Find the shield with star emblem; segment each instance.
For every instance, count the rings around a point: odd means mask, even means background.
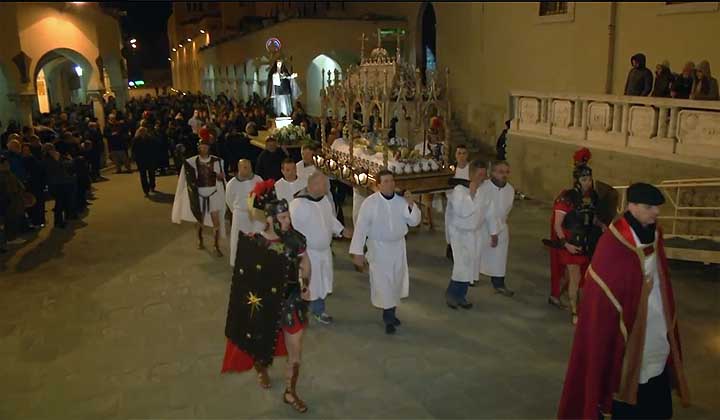
[[[252,356],[255,361],[266,365],[271,363],[275,352],[277,332],[281,327],[281,315],[283,307],[285,285],[290,277],[291,265],[283,253],[267,245],[262,238],[249,237],[241,234],[238,240],[236,258],[231,288],[225,331],[226,336],[237,346]]]

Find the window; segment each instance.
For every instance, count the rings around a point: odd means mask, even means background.
[[[546,23],[569,22],[574,21],[575,2],[561,1],[540,1],[538,4],[536,23]]]
[[[689,13],[717,12],[719,9],[720,2],[707,2],[685,1],[670,1],[658,4],[658,14],[663,15]]]
[[[539,7],[539,16],[546,16],[567,14],[568,10],[568,3],[561,1],[541,1]]]

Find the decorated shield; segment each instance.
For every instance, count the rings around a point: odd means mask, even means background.
[[[241,234],[238,240],[235,266],[231,289],[225,332],[226,336],[237,346],[253,357],[256,363],[267,365],[271,363],[275,352],[277,333],[281,326],[281,315],[283,307],[285,286],[290,276],[291,265],[283,254],[274,249],[262,245],[256,239]]]
[[[598,195],[597,214],[598,219],[608,226],[617,215],[620,198],[618,192],[612,186],[600,181],[595,181],[595,190]]]
[[[184,160],[184,170],[186,179],[186,183],[191,211],[197,221],[202,222],[203,220],[203,216],[200,205],[197,183],[197,171],[191,164]]]

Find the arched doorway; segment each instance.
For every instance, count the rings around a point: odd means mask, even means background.
[[[44,54],[39,61],[35,69],[34,79],[38,100],[38,110],[42,113],[48,112],[57,107],[64,109],[71,104],[85,103],[87,99],[87,91],[93,68],[89,61],[78,52],[68,49],[55,49]]]
[[[434,8],[431,2],[426,2],[421,6],[419,15],[420,39],[420,45],[417,52],[417,65],[422,71],[421,73],[424,81],[428,71],[435,71],[437,60],[436,37],[436,17]]]
[[[328,85],[328,81],[327,72],[330,71],[334,80],[336,70],[342,74],[342,68],[335,60],[324,54],[320,54],[313,59],[310,64],[306,73],[306,91],[305,108],[308,115],[315,116],[320,116],[321,112],[321,105],[320,90]],[[323,79],[325,84],[323,86]]]

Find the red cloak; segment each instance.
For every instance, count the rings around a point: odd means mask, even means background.
[[[562,291],[563,278],[565,275],[567,265],[580,265],[581,269],[581,275],[584,275],[589,263],[588,257],[584,255],[576,255],[572,254],[564,248],[550,248],[551,286],[551,296],[559,299]],[[556,211],[561,211],[567,214],[573,210],[574,206],[570,201],[566,199],[567,189],[558,196],[554,202],[550,222],[550,235],[552,241],[556,241],[558,237],[554,227]],[[563,229],[566,238],[570,236],[569,231]],[[585,283],[581,280],[580,288]]]
[[[619,217],[601,237],[585,277],[586,282],[573,344],[558,412],[558,419],[596,419],[600,413],[610,413],[613,399],[635,405],[643,351],[648,299],[653,283],[644,281],[643,267],[645,254],[636,244],[630,226],[624,217]],[[659,228],[652,249],[657,252],[661,292],[670,348],[667,364],[672,386],[677,390],[683,406],[689,404],[688,390],[682,366],[682,359],[673,292],[670,281],[662,234]]]

